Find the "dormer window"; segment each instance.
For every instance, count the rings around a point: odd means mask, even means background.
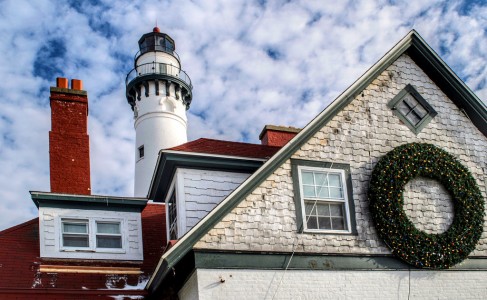
[[[64,247],[87,248],[89,248],[89,231],[88,220],[72,220],[68,219],[62,221],[62,242]]]
[[[394,114],[400,118],[406,126],[410,128],[416,135],[435,117],[437,113],[419,93],[415,90],[413,86],[408,84],[402,91],[387,104],[393,110]]]
[[[130,260],[139,261],[143,260],[143,246],[142,235],[141,212],[147,203],[147,199],[127,197],[112,197],[92,195],[73,195],[37,192],[32,192],[32,197],[39,209],[39,232],[40,254],[42,258],[78,259],[122,260]]]
[[[123,249],[122,236],[122,220],[87,218],[89,219],[61,218],[62,236],[62,243],[61,250],[64,251],[102,251],[100,252],[113,251],[118,252]]]
[[[96,248],[122,248],[122,236],[120,226],[120,222],[96,222],[97,231],[96,240]]]

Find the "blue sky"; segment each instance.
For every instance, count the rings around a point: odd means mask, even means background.
[[[194,88],[191,108],[188,112],[190,140],[202,137],[252,142],[258,142],[259,131],[267,124],[303,127],[414,27],[451,67],[483,101],[487,101],[487,2],[483,1],[392,1],[223,1],[215,0],[193,1],[166,1],[144,0],[119,1],[3,0],[0,9],[0,64],[2,105],[0,119],[0,230],[35,217],[38,211],[30,199],[29,190],[49,191],[48,134],[50,126],[49,87],[55,85],[55,77],[82,78],[90,100],[89,128],[91,153],[92,190],[96,194],[131,196],[133,192],[134,156],[134,134],[132,113],[125,97],[125,76],[132,68],[138,40],[142,34],[151,31],[157,21],[161,30],[173,37],[184,69],[191,77]]]

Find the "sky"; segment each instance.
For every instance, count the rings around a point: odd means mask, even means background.
[[[204,0],[200,1],[174,0],[161,1],[153,0],[2,0],[0,7],[0,221],[0,230],[37,217],[37,210],[30,197],[29,191],[49,191],[49,155],[48,134],[50,126],[49,87],[55,85],[55,77],[80,78],[89,97],[89,125],[92,193],[102,195],[133,196],[135,137],[133,114],[125,97],[125,76],[133,67],[133,58],[138,49],[137,41],[144,33],[151,32],[155,24],[174,39],[183,68],[191,78],[193,86],[193,101],[188,112],[188,139],[193,140],[201,137],[259,143],[258,136],[265,124],[303,127],[412,29],[416,30],[482,101],[487,102],[487,1],[433,1],[423,0],[393,1],[329,1]]]

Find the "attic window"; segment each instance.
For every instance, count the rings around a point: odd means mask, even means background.
[[[388,107],[392,109],[395,115],[399,117],[407,127],[411,129],[416,135],[438,114],[421,95],[415,90],[413,86],[408,84],[405,88],[388,103]]]

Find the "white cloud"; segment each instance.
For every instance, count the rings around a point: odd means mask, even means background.
[[[257,142],[257,135],[265,124],[304,126],[332,100],[363,73],[411,29],[415,28],[484,102],[487,98],[487,18],[487,6],[479,4],[472,9],[466,1],[271,1],[200,1],[116,1],[6,0],[0,8],[0,62],[2,105],[0,112],[0,230],[34,217],[36,210],[28,195],[27,190],[49,190],[48,133],[50,129],[49,88],[58,76],[83,79],[90,101],[89,132],[90,136],[93,192],[129,196],[133,191],[134,137],[132,113],[125,99],[124,82],[126,74],[132,67],[139,37],[152,29],[157,20],[160,29],[174,37],[184,68],[191,77],[194,86],[193,101],[189,114],[189,139],[204,137]],[[40,48],[53,53],[59,55],[51,59],[39,57]],[[39,73],[35,66],[45,67],[44,78],[33,75]],[[45,47],[54,44],[60,49]]]

